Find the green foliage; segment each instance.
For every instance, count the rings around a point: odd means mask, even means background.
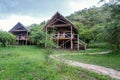
[[[79,34],[81,39],[88,43],[92,41],[102,41],[102,39],[101,39],[103,34],[102,33],[104,30],[104,26],[100,25],[96,25],[92,27],[88,27],[83,25],[83,24],[79,22],[75,22],[73,23],[77,26]]]
[[[42,30],[45,25],[46,22],[44,21],[39,24],[33,24],[29,27],[30,31],[34,32],[38,30]]]
[[[76,12],[75,13],[70,15],[71,16],[67,16],[67,18],[74,22],[74,24],[78,27],[78,31],[81,39],[88,43],[92,41],[100,41],[100,42],[104,41],[103,36],[102,38],[103,34],[102,33],[104,32],[104,28],[107,21],[111,19],[109,19],[111,13],[110,10],[111,12],[111,7],[108,6],[108,5],[104,5],[100,7],[93,7],[88,9],[84,9]]]
[[[42,31],[43,28],[45,24],[45,21],[39,24],[32,24],[30,27],[30,36],[32,43],[33,43],[42,47],[44,46],[45,40],[45,35],[46,37],[45,32]]]
[[[111,8],[109,6],[105,5],[104,5],[100,7],[96,7],[94,6],[88,9],[85,8],[85,9],[75,12],[69,16],[67,16],[67,18],[74,22],[80,22],[85,26],[92,27],[97,24],[102,24],[106,22],[106,21],[110,16],[111,11],[110,13]]]
[[[48,33],[46,36],[46,33],[40,30],[38,30],[34,32],[31,32],[31,36],[32,42],[38,45],[42,45],[42,47],[51,48],[55,46],[54,42],[52,41],[50,37],[51,37]],[[46,38],[47,35],[47,40]]]
[[[43,31],[43,27],[45,26],[45,21],[41,22],[43,23],[40,23],[40,25],[34,24],[30,26],[30,34],[31,32],[30,37],[33,43],[43,47],[49,48],[54,46],[55,45],[51,39],[51,37],[48,33],[46,36],[46,32]],[[47,40],[46,38],[47,36]]]
[[[32,42],[38,45],[41,45],[45,43],[45,39],[46,37],[44,32],[39,30],[35,32],[31,32],[31,38]]]
[[[0,31],[0,40],[1,46],[6,47],[8,45],[10,45],[14,43],[15,41],[15,36],[12,34],[4,31]]]
[[[120,34],[119,36],[120,32],[120,7],[119,0],[112,0],[107,3],[106,3],[100,7],[93,7],[88,9],[84,9],[76,12],[75,13],[70,15],[71,16],[67,16],[67,18],[74,22],[75,24],[78,28],[79,34],[81,39],[88,43],[93,42],[91,43],[98,42],[96,43],[100,42],[98,43],[104,42],[108,42],[113,48],[111,49],[116,50],[120,50]],[[100,2],[106,1],[104,0],[100,0]]]
[[[106,36],[105,34],[105,39],[110,45],[111,43],[111,47],[112,46],[114,50],[116,50],[120,51],[120,19],[119,21],[120,17],[120,5],[110,5],[112,6],[112,10],[111,13],[112,11],[111,15],[111,19],[110,17],[111,21],[109,22],[108,22],[107,26],[106,24],[105,32]]]

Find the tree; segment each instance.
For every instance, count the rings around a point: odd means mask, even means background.
[[[8,32],[2,31],[0,31],[0,40],[1,46],[6,47],[8,45],[10,45],[14,43],[15,41],[15,36],[12,34]]]
[[[106,27],[106,38],[105,38],[108,43],[115,47],[116,50],[120,50],[120,5],[119,4],[117,5],[112,5],[112,9],[111,14],[112,12],[111,17],[111,21],[109,22],[108,23]]]
[[[43,47],[45,43],[45,37],[46,39],[45,34],[46,33],[40,30],[33,32],[31,32],[30,36],[33,43],[42,47]]]

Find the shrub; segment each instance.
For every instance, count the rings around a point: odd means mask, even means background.
[[[12,34],[8,32],[2,31],[0,31],[0,42],[1,46],[6,47],[8,45],[10,45],[14,43],[15,41],[15,36]]]

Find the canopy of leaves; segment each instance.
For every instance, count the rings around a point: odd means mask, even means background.
[[[106,34],[105,38],[107,42],[111,44],[113,47],[114,48],[118,50],[120,50],[120,4],[118,5],[119,4],[115,5],[111,5],[112,9],[111,14],[112,12],[111,16],[110,20],[111,19],[110,23],[109,21],[108,24],[107,24],[105,29],[106,33]]]
[[[85,9],[75,12],[69,16],[66,17],[72,21],[76,22],[80,22],[85,26],[90,26],[91,27],[97,24],[102,24],[106,22],[106,20],[110,17],[110,13],[112,12],[110,12],[111,8],[106,4],[100,7],[96,7],[94,6],[88,9],[85,8]]]

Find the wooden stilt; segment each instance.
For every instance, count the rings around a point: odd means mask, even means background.
[[[59,48],[59,39],[57,39],[57,45]]]
[[[26,46],[27,44],[27,38],[25,44]]]
[[[71,27],[71,49],[73,49],[73,44],[72,35],[73,37],[72,33],[73,29],[72,31],[72,25]]]
[[[46,28],[46,42],[47,40],[47,26]],[[45,49],[47,46],[45,42],[45,44]]]
[[[28,33],[27,31],[26,39],[26,43],[25,43],[27,46],[28,37]]]
[[[78,52],[79,50],[79,34],[77,34],[77,38],[78,44]]]
[[[24,41],[21,40],[21,45],[24,45]]]
[[[18,45],[20,45],[20,40],[18,40]]]
[[[63,49],[65,49],[64,46],[63,44]],[[64,45],[64,40],[63,43]]]
[[[85,43],[85,49],[86,51],[86,46],[87,46]]]
[[[87,45],[86,43],[84,48],[86,51]]]
[[[19,41],[17,39],[17,45],[19,45]]]
[[[71,38],[71,49],[73,49],[73,40]]]

